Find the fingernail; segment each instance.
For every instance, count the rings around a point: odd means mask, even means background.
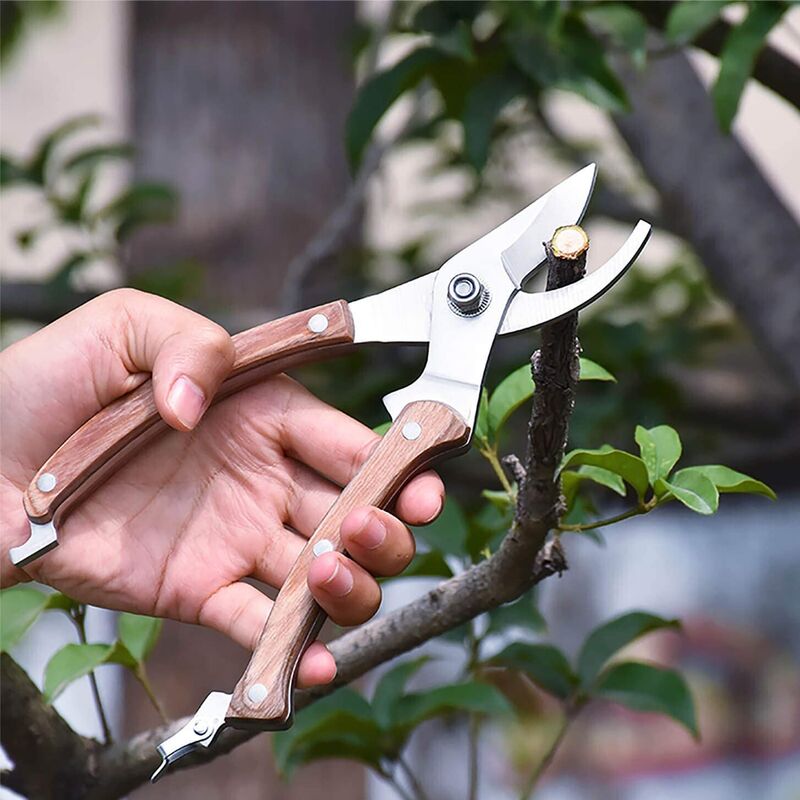
[[[192,429],[197,425],[204,410],[206,401],[204,392],[190,379],[185,376],[180,376],[173,384],[168,394],[167,404],[180,422],[187,428]]]
[[[356,542],[366,549],[371,550],[378,548],[385,541],[387,534],[387,530],[385,526],[377,517],[374,513],[367,514],[361,529],[352,537]]]
[[[438,501],[434,512],[425,519],[423,524],[427,524],[431,522],[438,517],[441,512],[443,508],[444,499],[441,496]]]
[[[353,577],[348,568],[343,564],[341,560],[337,559],[335,567],[331,575],[323,584],[326,591],[330,594],[337,597],[344,597],[353,589]]]

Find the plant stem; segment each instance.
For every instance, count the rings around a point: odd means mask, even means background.
[[[643,503],[636,507],[604,520],[600,520],[584,524],[560,524],[557,529],[561,531],[579,532],[591,530],[622,521],[629,518],[647,513],[653,509],[657,504],[655,498],[645,503]]]
[[[479,452],[488,460],[500,482],[503,488],[513,500],[514,497],[514,488],[508,479],[500,461],[498,455],[495,445],[487,445],[489,446],[479,448]]]
[[[406,790],[397,778],[395,774],[382,768],[375,767],[375,772],[395,790],[402,800],[415,800],[415,798],[408,792]]]
[[[481,722],[479,715],[472,713],[469,721],[468,756],[469,773],[468,778],[468,792],[467,796],[468,800],[477,800],[479,781],[479,738]]]
[[[540,778],[550,765],[570,726],[576,715],[577,711],[568,709],[565,713],[562,723],[552,743],[540,762],[536,766],[528,778],[522,791],[519,796],[519,800],[528,800],[532,797]]]
[[[405,774],[411,786],[415,797],[419,800],[430,800],[408,764],[403,758],[402,756],[399,756],[397,762],[399,766]]]
[[[106,746],[113,744],[113,739],[101,699],[95,673],[92,669],[88,674],[91,689],[95,705],[103,734],[103,742]],[[85,627],[86,607],[82,605],[70,612],[70,618],[74,623],[78,633],[79,640],[81,644],[87,644],[86,630]]]
[[[163,723],[167,723],[169,721],[164,709],[156,695],[149,681],[144,664],[140,662],[134,671],[134,675],[144,690],[153,705],[157,711]]]

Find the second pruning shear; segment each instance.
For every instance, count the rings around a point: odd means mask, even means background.
[[[361,506],[387,507],[402,486],[417,472],[443,456],[461,453],[468,447],[474,427],[486,365],[496,336],[550,323],[589,304],[610,288],[636,259],[650,235],[650,226],[641,220],[620,250],[600,268],[573,284],[551,291],[527,293],[520,287],[545,260],[544,244],[560,226],[577,224],[582,219],[594,186],[596,165],[589,165],[565,180],[542,197],[449,259],[439,270],[383,292],[351,303],[340,300],[279,319],[235,335],[235,366],[215,397],[216,402],[268,375],[368,342],[428,343],[427,363],[419,379],[383,399],[394,422],[358,473],[345,488],[302,550],[278,595],[250,661],[232,694],[211,692],[189,723],[157,747],[163,761],[152,779],[159,777],[167,766],[197,747],[209,747],[225,726],[276,731],[292,724],[294,679],[301,656],[326,619],[307,587],[306,578],[312,559],[324,552],[343,549],[339,528],[348,511]],[[57,524],[70,508],[166,427],[156,408],[149,381],[100,411],[71,436],[39,470],[26,492],[23,503],[31,525],[30,539],[10,552],[13,563],[23,567],[57,545]]]

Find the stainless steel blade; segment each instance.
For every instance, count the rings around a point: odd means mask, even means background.
[[[412,385],[384,397],[384,403],[394,419],[406,405],[417,400],[434,400],[448,405],[460,414],[469,426],[473,427],[484,374],[490,351],[511,299],[519,291],[519,285],[544,258],[543,242],[557,227],[579,221],[588,203],[588,196],[592,189],[594,168],[593,164],[557,186],[538,201],[451,258],[436,274],[432,295],[430,318],[430,340],[427,364],[422,374]],[[480,288],[480,308],[459,309],[455,289],[464,278]],[[522,252],[512,248],[519,237],[525,237],[529,253],[524,269]],[[538,246],[532,243],[531,227],[539,239]]]
[[[502,261],[507,273],[518,289],[531,273],[545,258],[544,242],[549,241],[557,227],[576,224],[582,219],[592,194],[597,172],[595,164],[590,164],[561,183],[546,195],[546,212],[539,213],[530,223],[525,231],[512,243],[502,251]]]
[[[463,271],[474,273],[484,270],[490,263],[494,269],[501,264],[517,288],[545,259],[543,244],[559,225],[577,224],[583,217],[594,185],[596,166],[591,164],[571,176],[525,208],[453,256],[446,265],[458,272]],[[354,322],[356,343],[377,342],[422,343],[429,341],[434,288],[440,269],[377,294],[348,303]]]
[[[551,322],[567,314],[581,309],[596,299],[617,282],[636,259],[648,240],[652,229],[648,223],[639,221],[631,234],[623,245],[607,262],[584,278],[571,285],[553,291],[530,293],[518,292],[512,300],[499,331],[500,334],[507,334]]]

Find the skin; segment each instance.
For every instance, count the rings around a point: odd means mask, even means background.
[[[0,459],[0,506],[3,588],[31,579],[45,583],[84,603],[209,626],[253,650],[273,602],[244,577],[279,588],[304,544],[340,492],[368,456],[379,438],[366,427],[324,403],[285,375],[276,376],[205,409],[233,363],[234,349],[230,336],[212,321],[161,298],[126,289],[107,293],[3,351],[0,357],[2,452]],[[22,508],[22,495],[38,469],[75,429],[105,406],[151,377],[158,411],[173,430],[148,445],[66,517],[59,529],[60,546],[20,571],[11,564],[6,551],[28,538],[28,523]],[[307,582],[319,605],[340,625],[358,625],[376,613],[381,592],[372,575],[395,575],[404,569],[414,555],[414,541],[405,523],[417,525],[432,521],[442,509],[444,489],[436,473],[426,472],[409,482],[397,498],[394,515],[375,508],[357,508],[344,519],[341,531],[349,557],[329,552],[314,560]],[[306,686],[332,681],[337,668],[325,646],[315,642],[307,651],[300,665],[299,683]]]

